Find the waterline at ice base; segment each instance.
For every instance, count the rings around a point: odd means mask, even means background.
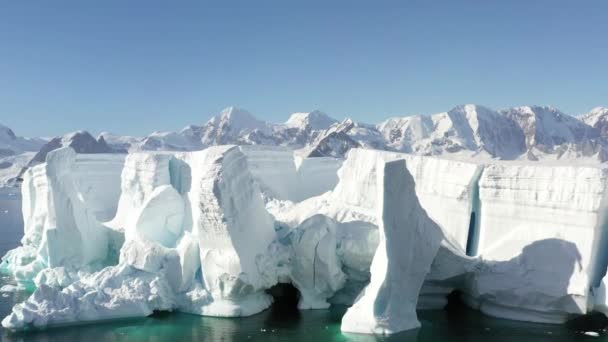
[[[342,320],[342,331],[350,333],[391,334],[420,327],[416,310],[443,308],[450,293],[459,292],[465,304],[490,316],[514,320],[560,324],[595,311],[608,313],[605,276],[608,263],[607,172],[604,166],[561,166],[519,161],[461,161],[365,149],[350,149],[345,159],[295,157],[293,151],[276,147],[214,146],[197,152],[144,152],[128,154],[78,154],[68,147],[49,152],[45,162],[25,171],[22,186],[24,233],[21,246],[6,253],[0,267],[20,284],[37,288],[25,302],[17,304],[1,324],[7,329],[20,330],[124,318],[143,317],[159,311],[177,311],[207,316],[228,317],[250,316],[265,310],[274,302],[270,290],[281,284],[292,284],[299,292],[298,309],[326,309],[334,303],[350,306]]]

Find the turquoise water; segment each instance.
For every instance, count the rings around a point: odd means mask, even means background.
[[[564,326],[524,323],[490,318],[460,305],[454,305],[445,310],[418,312],[422,327],[415,331],[393,335],[388,338],[360,335],[348,335],[340,333],[340,320],[346,308],[334,307],[329,310],[317,310],[299,311],[294,309],[293,303],[279,302],[272,308],[252,317],[231,319],[205,317],[176,313],[161,313],[145,318],[97,323],[21,333],[16,334],[0,329],[0,341],[91,341],[256,341],[397,341],[515,341],[519,342],[540,341],[608,341],[608,336],[604,330],[605,319],[601,318],[580,320]],[[22,234],[22,224],[20,216],[20,204],[17,198],[0,195],[0,254],[18,245]],[[0,294],[0,317],[7,316],[13,304],[24,300],[28,294],[23,292]],[[0,286],[11,283],[11,278],[0,276]],[[585,332],[600,335],[589,337]]]

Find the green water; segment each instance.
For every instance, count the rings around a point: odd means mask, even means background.
[[[279,302],[270,309],[252,317],[242,318],[215,318],[176,313],[163,313],[146,318],[116,321],[19,333],[13,333],[0,329],[0,340],[9,341],[69,342],[128,341],[305,341],[319,342],[324,341],[472,341],[515,341],[519,342],[538,341],[608,341],[608,335],[603,329],[606,319],[587,320],[562,326],[525,323],[490,318],[458,304],[446,310],[418,312],[422,327],[414,331],[393,335],[388,338],[360,335],[347,335],[340,332],[340,321],[345,309],[336,307],[329,310],[315,310],[299,311],[294,308],[295,303]],[[22,223],[20,219],[20,201],[0,197],[0,255],[17,246],[22,235]],[[0,318],[6,317],[13,305],[26,299],[28,294],[24,292],[0,293]],[[13,281],[9,277],[0,276],[0,287]],[[598,333],[599,337],[587,336],[584,332]]]
[[[533,341],[608,341],[608,337],[603,336],[597,337],[583,335],[583,331],[573,327],[522,323],[488,318],[472,310],[462,308],[451,311],[428,311],[419,313],[422,324],[421,329],[391,336],[387,338],[362,335],[344,334],[340,332],[340,321],[344,308],[335,308],[328,310],[297,311],[278,307],[251,317],[231,319],[225,318],[214,318],[174,313],[163,313],[148,318],[100,323],[15,334],[4,332],[3,337],[5,341],[192,341],[377,341],[516,341],[520,342]]]

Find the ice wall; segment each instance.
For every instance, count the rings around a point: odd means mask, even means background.
[[[171,179],[169,169],[169,162],[173,159],[173,155],[160,153],[133,153],[128,155],[124,163],[121,174],[121,194],[117,203],[117,212],[113,219],[105,224],[117,231],[123,232],[127,235],[135,233],[134,224],[136,219],[132,214],[140,209],[158,187],[171,184]]]
[[[555,166],[557,167],[508,164],[487,165],[480,180],[480,232],[478,252],[485,262],[485,267],[477,271],[468,291],[473,298],[470,303],[485,313],[495,316],[529,321],[564,322],[570,314],[584,314],[588,312],[588,296],[591,285],[598,282],[605,267],[602,260],[605,248],[605,196],[608,170],[600,168]]]
[[[462,279],[453,280],[474,267],[476,260],[465,256],[465,251],[470,223],[470,216],[476,202],[476,184],[482,170],[481,165],[456,161],[414,156],[401,153],[387,152],[359,149],[351,149],[342,167],[338,172],[339,181],[334,190],[323,195],[309,199],[293,205],[282,205],[270,206],[269,209],[279,221],[295,229],[311,216],[322,215],[337,222],[338,253],[347,277],[346,289],[339,292],[331,301],[335,303],[351,304],[359,287],[369,281],[369,271],[371,262],[378,243],[378,218],[379,202],[375,195],[379,190],[376,181],[379,163],[397,160],[407,160],[406,167],[414,180],[416,196],[427,213],[445,232],[443,243],[423,291],[422,308],[442,308],[447,302],[446,296],[454,289],[462,286]]]
[[[119,199],[121,194],[121,174],[124,165],[126,154],[77,154],[73,171],[74,181],[79,194],[82,198],[87,207],[91,209],[96,218],[101,221],[105,221],[109,220],[115,216]]]
[[[340,202],[340,208],[334,211],[334,215],[342,221],[357,220],[376,222],[375,214],[378,207],[377,199],[364,194],[376,193],[377,185],[374,180],[377,173],[376,164],[378,160],[388,161],[402,159],[406,160],[407,169],[415,181],[415,192],[422,206],[428,214],[444,231],[448,240],[465,252],[471,214],[473,210],[475,195],[475,186],[483,169],[483,165],[473,163],[410,155],[402,153],[378,151],[362,149],[351,149],[343,167],[338,172],[340,181],[333,191],[327,202]]]
[[[8,253],[3,262],[2,268],[13,274],[18,282],[31,282],[42,269],[60,266],[79,268],[84,266],[103,263],[107,256],[108,232],[99,220],[114,214],[120,189],[120,173],[123,156],[98,154],[92,155],[76,155],[71,148],[55,150],[47,155],[46,162],[31,168],[25,172],[22,187],[24,230],[23,245]]]
[[[407,170],[405,159],[388,162],[380,161],[376,169],[378,200],[379,243],[371,265],[371,280],[352,307],[350,307],[342,319],[341,331],[348,332],[374,334],[390,334],[405,330],[416,328],[420,326],[416,313],[417,301],[420,289],[429,271],[433,260],[443,238],[443,232],[426,214],[419,203],[414,190],[416,184]]]
[[[300,201],[310,197],[320,195],[333,189],[339,181],[337,172],[343,163],[342,159],[326,157],[317,157],[315,158],[296,158],[297,170],[301,192],[300,197],[296,199]]]
[[[286,148],[266,146],[256,146],[252,145],[239,147],[247,157],[250,172],[259,184],[262,191],[272,198],[297,202],[311,197],[320,195],[334,188],[338,181],[337,171],[342,164],[342,160],[334,158],[303,158],[295,156],[294,151]]]
[[[416,194],[422,206],[426,211],[431,219],[442,227],[449,240],[456,244],[462,251],[466,250],[471,218],[471,214],[475,209],[475,187],[483,169],[483,165],[460,161],[440,159],[432,157],[406,155],[407,167],[415,181]]]

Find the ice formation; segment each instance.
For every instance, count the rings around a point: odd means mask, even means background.
[[[343,331],[370,333],[392,333],[418,326],[415,309],[443,307],[451,290],[461,290],[467,303],[490,315],[519,320],[557,323],[595,309],[608,313],[603,276],[606,270],[606,169],[599,167],[560,167],[498,161],[480,163],[353,148],[344,161],[333,158],[304,158],[282,147],[240,146],[213,146],[197,152],[143,152],[126,155],[77,154],[68,147],[49,152],[44,163],[28,169],[22,185],[24,225],[23,245],[5,255],[0,269],[12,274],[18,282],[33,284],[37,289],[27,301],[17,305],[2,324],[10,330],[146,315],[161,310],[227,317],[252,315],[266,309],[274,300],[266,291],[278,283],[292,283],[300,292],[300,309],[327,308],[332,302],[352,305],[343,319]]]
[[[550,322],[564,322],[571,314],[586,314],[589,310],[589,288],[598,284],[605,272],[606,216],[606,202],[607,170],[602,168],[580,167],[521,165],[487,165],[479,182],[480,218],[477,252],[487,263],[477,273],[469,289],[473,306],[490,315],[531,321]]]
[[[414,189],[414,181],[405,166],[405,159],[388,162],[381,161],[377,168],[379,242],[371,266],[371,280],[355,303],[348,310],[342,320],[342,331],[358,333],[388,334],[420,327],[416,314],[417,300],[422,285],[441,242],[442,238],[441,230],[426,214],[419,204]]]

